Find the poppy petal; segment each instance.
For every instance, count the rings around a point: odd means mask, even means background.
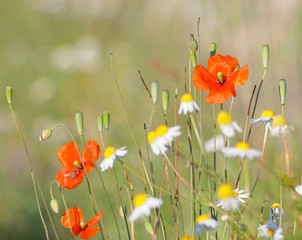
[[[82,230],[80,224],[82,222],[84,222],[84,217],[83,213],[81,209],[77,207],[72,208],[68,209],[68,215],[66,210],[61,218],[61,222],[63,226],[67,228],[71,228],[72,232],[77,236],[81,233]],[[69,221],[70,219],[70,223],[69,225]],[[69,215],[69,220],[68,218]]]
[[[193,73],[193,82],[198,91],[205,91],[211,88],[214,83],[216,82],[216,78],[207,70],[201,65],[197,65],[194,70]]]
[[[249,72],[248,65],[246,65],[244,66],[230,75],[230,82],[236,85],[244,85],[248,79]]]
[[[97,214],[88,222],[87,223],[85,227],[86,229],[86,227],[89,228],[95,226],[100,220],[102,216],[103,218],[103,212],[99,212],[101,213]]]
[[[234,85],[225,83],[226,84],[221,85],[211,89],[208,95],[205,99],[208,103],[215,104],[220,104],[222,103],[232,96],[236,96],[236,91]]]
[[[62,168],[64,169],[60,169],[57,173],[56,179],[61,186],[65,189],[73,189],[77,187],[83,180],[83,176],[85,175],[85,171],[83,169],[80,174],[76,176],[72,179],[70,179],[71,174],[72,174],[75,169],[70,169]]]
[[[63,145],[57,153],[57,156],[64,168],[74,168],[74,161],[76,161],[80,162],[80,160],[77,148],[78,147],[74,142],[70,142]]]
[[[81,236],[80,234],[80,238],[84,239],[88,239],[92,237],[99,231],[100,227],[96,227],[94,228],[88,228],[82,231]]]
[[[82,155],[82,159],[85,165],[86,169],[88,172],[92,171],[94,167],[93,163],[94,162],[97,161],[101,154],[100,146],[99,146],[97,142],[93,140],[89,140],[86,145],[86,147],[83,152]],[[92,163],[91,158],[93,161]],[[89,154],[87,153],[89,152]],[[88,152],[87,151],[88,149]]]
[[[215,77],[219,71],[220,72],[227,76],[232,73],[234,72],[238,65],[238,60],[235,58],[228,56],[230,55],[225,56],[219,55],[221,54],[217,54],[214,56],[209,58],[208,63],[208,71],[212,73]]]

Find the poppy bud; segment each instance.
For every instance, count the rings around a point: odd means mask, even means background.
[[[285,79],[280,79],[279,82],[279,93],[281,105],[285,105],[286,99],[287,84]]]
[[[190,50],[189,52],[189,56],[191,61],[192,66],[195,68],[197,64],[196,61],[196,53],[194,51]]]
[[[267,69],[268,68],[269,58],[269,46],[267,45],[263,45],[262,48],[262,57],[263,65],[264,69]]]
[[[104,125],[105,129],[109,129],[110,121],[110,113],[107,111],[106,110],[103,114]]]
[[[216,54],[216,42],[215,44],[214,42],[210,44],[210,57],[217,55]]]
[[[159,85],[158,81],[155,81],[151,83],[151,91],[153,103],[156,105],[158,100],[159,89]]]
[[[168,110],[169,100],[169,92],[168,90],[164,90],[162,93],[162,98],[163,108],[165,112]]]
[[[76,124],[78,132],[80,136],[83,136],[83,116],[82,112],[76,112],[75,117]]]
[[[191,34],[190,37],[190,50],[196,52],[198,49],[198,44],[196,40],[195,39],[193,34]]]
[[[52,198],[50,202],[50,206],[53,212],[55,212],[57,215],[59,213],[60,207],[60,206],[57,200],[53,198]]]
[[[100,114],[97,118],[97,120],[99,132],[102,132],[103,128],[103,116],[101,115]]]
[[[8,104],[12,104],[12,91],[13,93],[12,87],[8,86],[6,88],[6,94],[7,102]]]
[[[39,138],[40,141],[43,141],[51,137],[52,135],[53,130],[51,129],[47,129],[43,131],[42,132]]]

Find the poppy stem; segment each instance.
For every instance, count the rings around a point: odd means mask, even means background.
[[[40,194],[43,204],[45,208],[50,222],[55,235],[57,240],[59,239],[58,235],[53,223],[48,207],[46,203],[45,198],[40,186],[39,182],[35,173],[34,170],[33,166],[29,153],[26,143],[20,128],[14,113],[14,111],[11,103],[9,103],[9,107],[14,121],[14,123],[18,131],[20,137],[22,141],[24,147],[28,162],[30,166],[30,171],[33,183],[33,188],[34,186],[35,193],[38,209],[40,216],[42,222],[44,227],[47,238],[48,240],[48,233],[43,216],[41,210],[38,198],[38,194],[36,190],[36,185],[34,184],[37,184],[38,190]]]

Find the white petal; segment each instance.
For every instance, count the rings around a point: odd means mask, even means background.
[[[214,137],[209,140],[205,142],[205,146],[206,152],[214,152]],[[221,135],[217,135],[216,138],[216,150],[219,150],[224,147],[224,137]]]

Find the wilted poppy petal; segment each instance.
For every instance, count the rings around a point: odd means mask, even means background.
[[[236,92],[234,86],[235,85],[228,84],[224,83],[226,84],[219,86],[221,87],[212,88],[210,91],[208,95],[205,99],[208,103],[215,104],[220,104],[227,100],[227,99],[233,95],[236,96]]]
[[[249,72],[248,65],[246,65],[244,66],[230,75],[230,82],[236,85],[244,85],[248,79]]]
[[[83,152],[82,155],[82,159],[85,165],[87,171],[89,172],[94,169],[93,163],[91,160],[91,158],[94,162],[97,161],[101,154],[101,151],[99,146],[97,142],[93,140],[89,140],[86,145],[86,147]],[[89,152],[89,154],[87,153]],[[88,149],[88,152],[87,151]]]
[[[71,228],[72,232],[77,236],[79,235],[82,230],[80,224],[82,222],[84,222],[84,217],[83,213],[81,209],[77,207],[73,207],[75,208],[68,209],[68,215],[66,210],[61,218],[61,222],[63,226],[67,228]],[[68,220],[68,216],[69,214],[69,218]],[[70,223],[69,225],[69,221],[70,219]]]
[[[82,231],[81,236],[80,234],[80,238],[84,239],[88,239],[92,237],[99,231],[100,227],[96,227],[94,228],[88,228]]]
[[[209,58],[208,63],[208,71],[212,73],[215,77],[216,76],[218,72],[222,72],[224,75],[228,75],[230,74],[235,70],[238,65],[238,60],[235,58],[228,56],[230,55],[224,56],[218,54],[214,56]]]
[[[100,212],[100,214],[97,214],[86,224],[85,229],[86,227],[89,228],[95,226],[100,220],[102,216],[103,218],[103,212]]]
[[[205,91],[211,88],[212,86],[216,81],[216,77],[215,77],[201,65],[197,65],[194,70],[193,73],[193,82],[198,91]]]
[[[76,144],[74,142],[70,142],[63,145],[57,153],[57,156],[64,168],[74,168],[74,161],[76,161],[80,162],[80,158],[78,153]]]
[[[65,189],[72,189],[78,186],[83,180],[83,176],[85,175],[85,171],[83,170],[82,169],[81,173],[72,179],[70,179],[71,174],[72,174],[75,169],[70,169],[62,168],[64,169],[60,169],[57,173],[56,179],[61,186]]]

